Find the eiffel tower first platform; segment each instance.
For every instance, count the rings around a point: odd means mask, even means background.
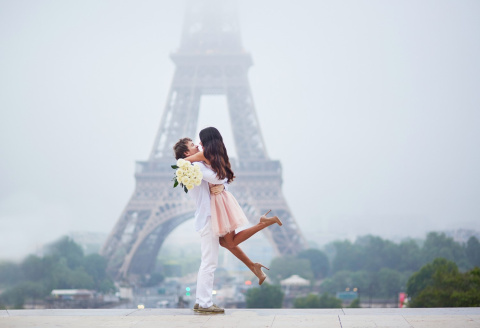
[[[293,255],[306,247],[306,242],[282,194],[282,169],[279,161],[269,159],[256,115],[248,78],[248,70],[252,63],[252,57],[243,49],[234,2],[213,0],[203,1],[188,1],[180,46],[177,52],[171,55],[176,68],[164,111],[149,159],[145,161],[137,162],[135,175],[136,183],[135,190],[100,253],[108,259],[108,269],[119,279],[125,279],[131,275],[144,275],[153,271],[157,255],[165,239],[177,226],[194,217],[194,202],[179,189],[173,189],[172,180],[174,172],[170,166],[175,163],[172,147],[182,137],[195,138],[201,95],[223,95],[227,97],[228,108],[238,159],[232,162],[236,178],[230,189],[237,199],[252,224],[256,224],[262,214],[271,209],[284,223],[282,227],[275,225],[263,231],[278,255]]]

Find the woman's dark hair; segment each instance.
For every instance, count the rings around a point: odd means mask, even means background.
[[[235,177],[230,164],[229,159],[226,148],[223,142],[223,138],[217,129],[213,127],[209,127],[200,131],[199,136],[203,146],[203,150],[205,158],[209,161],[211,166],[213,170],[216,174],[219,179],[227,178],[229,184]]]

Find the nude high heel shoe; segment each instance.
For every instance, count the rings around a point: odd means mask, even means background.
[[[267,218],[266,215],[272,211],[270,209],[268,212],[261,216],[260,221],[261,223],[265,223],[270,225],[276,223],[280,226],[284,225],[283,224],[280,219],[276,216],[271,217]]]
[[[259,285],[261,285],[263,283],[267,276],[266,275],[262,270],[262,267],[268,270],[270,269],[259,263],[254,263],[253,271],[255,275],[259,278]]]

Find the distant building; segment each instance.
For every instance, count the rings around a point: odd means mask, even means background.
[[[91,290],[81,289],[55,289],[53,290],[52,290],[51,294],[54,299],[67,300],[87,300],[94,299],[95,295],[95,292]]]
[[[45,299],[45,307],[58,309],[65,308],[100,308],[111,307],[119,304],[120,300],[118,296],[100,294],[93,290],[81,289],[55,289],[51,291],[50,296]]]

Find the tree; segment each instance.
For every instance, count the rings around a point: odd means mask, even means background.
[[[49,294],[52,289],[93,289],[103,292],[115,291],[115,287],[112,280],[106,273],[106,260],[98,254],[94,254],[84,257],[82,249],[69,238],[65,237],[56,242],[49,247],[49,254],[43,257],[31,255],[26,257],[18,266],[11,263],[0,263],[0,284],[7,286],[0,296],[0,305],[7,306],[22,307],[26,299],[34,299],[42,298]]]
[[[19,265],[13,262],[5,261],[7,262],[0,262],[0,286],[11,286],[21,281],[22,277],[22,273]]]
[[[304,297],[297,297],[293,302],[293,306],[298,309],[325,309],[342,308],[342,302],[343,301],[333,296],[328,293],[324,293],[320,295],[313,294],[309,294]]]
[[[319,303],[319,308],[341,308],[342,306],[342,301],[339,299],[333,296],[328,293],[324,293],[320,296]]]
[[[310,293],[310,294],[304,297],[299,297],[295,298],[294,303],[294,308],[320,308],[320,299],[319,295]]]
[[[468,269],[468,261],[465,252],[464,248],[458,243],[457,243],[451,238],[442,233],[431,232],[428,234],[422,249],[423,259],[423,263],[428,263],[432,261],[437,258],[444,258],[448,260],[456,263],[460,268],[464,269]]]
[[[24,303],[27,298],[35,299],[42,298],[48,293],[45,289],[43,285],[37,282],[25,281],[13,287],[8,289],[0,295],[1,297],[1,303],[10,304],[17,308],[22,308]]]
[[[466,255],[471,265],[472,266],[476,266],[480,267],[480,243],[476,237],[472,236],[467,242],[466,251],[465,249]]]
[[[418,271],[424,263],[421,255],[421,251],[420,246],[418,242],[412,239],[408,239],[401,242],[398,247],[399,249],[397,262],[396,269],[403,272],[407,271],[411,272]]]
[[[357,271],[361,270],[370,271],[378,271],[383,267],[396,268],[398,264],[398,259],[400,255],[400,250],[398,246],[392,242],[375,236],[368,235],[366,236],[358,237],[354,244],[349,241],[333,242],[334,252],[334,257],[332,261],[332,271],[333,273],[344,270],[351,271]]]
[[[407,293],[413,300],[425,289],[429,286],[434,285],[434,275],[440,273],[451,275],[452,274],[458,273],[458,268],[455,263],[447,260],[443,258],[437,258],[431,263],[425,265],[417,272],[413,274],[410,278],[407,283]]]
[[[359,270],[363,267],[362,262],[363,257],[361,252],[359,248],[354,246],[350,241],[346,240],[347,241],[339,241],[333,242],[334,254],[332,261],[332,273],[335,273],[339,271],[355,271]]]
[[[320,295],[310,294],[305,297],[299,297],[294,300],[294,307],[297,308],[342,308],[342,301],[326,292]]]
[[[320,286],[322,291],[327,292],[334,294],[340,291],[344,291],[346,288],[351,287],[351,278],[352,272],[344,270],[335,273],[332,277],[325,279]]]
[[[397,302],[398,294],[404,285],[403,283],[402,274],[396,270],[391,269],[387,268],[383,268],[378,272],[379,293],[385,297],[392,298]]]
[[[303,251],[298,254],[298,258],[303,259],[309,260],[310,264],[313,274],[316,279],[320,279],[324,278],[328,275],[330,266],[328,258],[325,253],[317,249],[308,249]]]
[[[263,283],[259,288],[253,288],[248,290],[246,294],[246,298],[247,308],[281,308],[283,303],[284,294],[281,289],[280,285],[271,285],[267,283]]]
[[[467,273],[460,273],[456,264],[443,258],[437,258],[431,263],[427,264],[411,276],[407,284],[407,292],[411,298],[410,307],[459,307],[480,306],[480,268],[475,268]]]
[[[301,259],[291,256],[287,256],[283,257],[278,257],[273,259],[270,265],[270,270],[269,275],[277,284],[281,280],[289,277],[295,274],[309,280],[313,279],[313,270],[312,272],[310,261],[306,259]]]
[[[43,277],[45,273],[44,270],[44,264],[41,258],[38,257],[34,255],[28,255],[22,262],[20,266],[24,277],[28,280],[33,281],[40,281]]]
[[[353,272],[349,271],[339,271],[331,277],[324,280],[321,285],[321,290],[328,293],[334,294],[340,291],[345,291],[347,287],[352,290],[356,288],[360,291],[366,294],[368,290],[370,282],[370,274],[366,271],[357,271]]]
[[[360,300],[361,299],[357,298],[353,300],[348,307],[349,308],[358,308],[362,307],[360,305]]]
[[[363,271],[358,271],[350,273],[350,280],[351,284],[347,287],[353,288],[357,288],[360,292],[361,291],[367,290],[367,289],[369,285],[369,274],[367,271],[361,270]]]
[[[93,278],[94,284],[94,289],[100,292],[106,293],[114,291],[115,287],[110,277],[108,277],[106,272],[107,268],[107,260],[99,254],[90,254],[84,258],[83,262],[84,262],[83,266],[86,272],[89,276]],[[154,283],[159,283],[163,278],[159,280],[158,275],[153,274],[152,277],[155,275],[155,279],[151,281]]]
[[[68,268],[74,269],[79,266],[83,265],[83,260],[84,254],[82,248],[77,244],[69,237],[64,237],[59,240],[48,247],[48,251],[49,255],[55,258],[65,258],[67,262]]]
[[[395,268],[397,264],[399,256],[399,251],[397,246],[392,242],[376,236],[369,235],[357,238],[354,246],[358,248],[362,255],[359,269],[376,272],[384,267],[391,268]]]
[[[83,259],[83,266],[88,274],[96,281],[100,281],[106,278],[107,260],[99,254],[90,254]]]

